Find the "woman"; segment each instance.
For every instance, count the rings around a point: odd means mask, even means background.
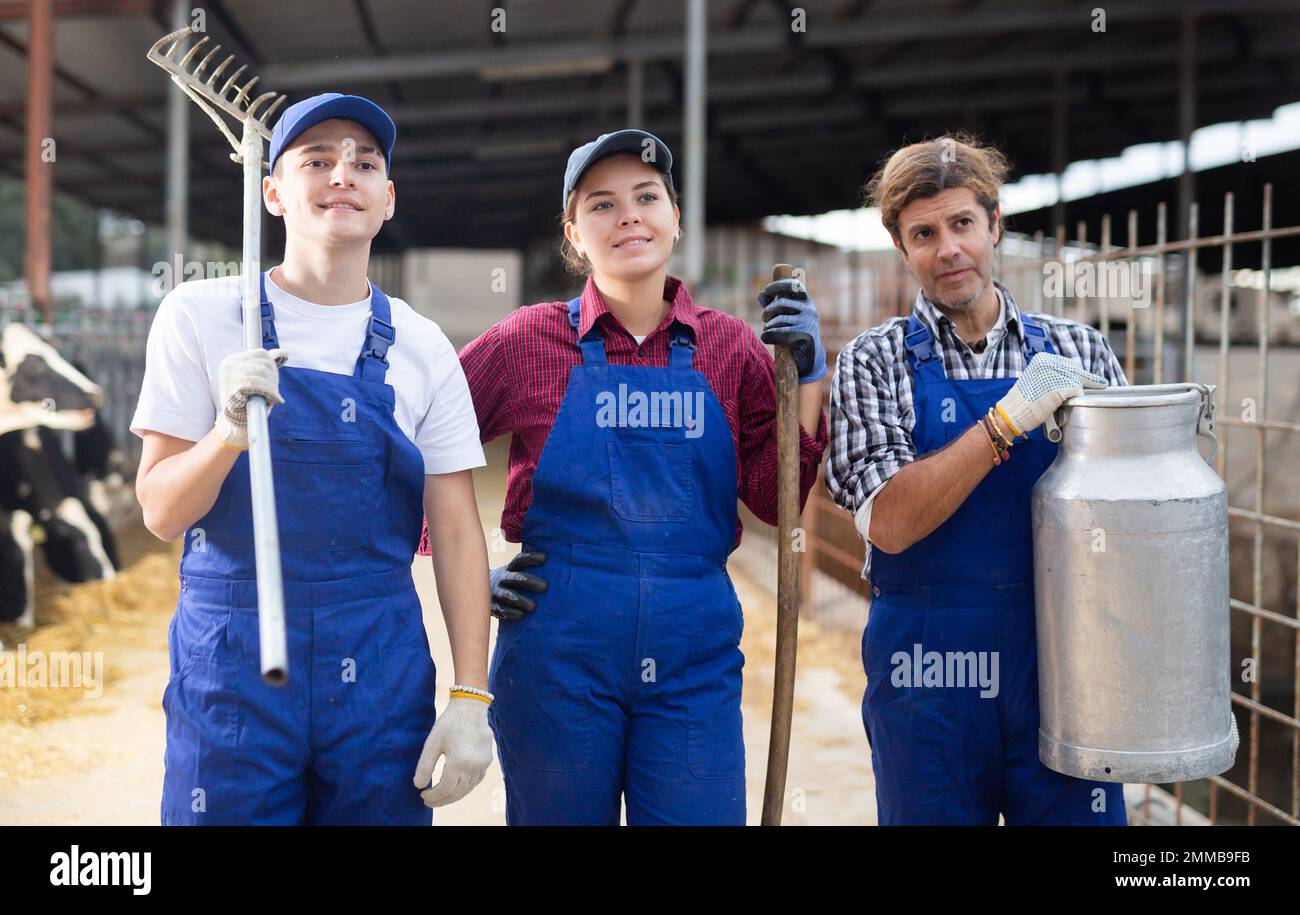
[[[695,305],[681,281],[666,274],[669,257],[680,232],[670,153],[661,140],[641,130],[621,130],[580,147],[569,158],[563,189],[565,262],[589,278],[579,299],[522,307],[472,342],[460,353],[484,441],[513,433],[503,527],[506,538],[524,545],[511,565],[492,571],[493,612],[502,620],[488,678],[496,701],[489,711],[507,788],[507,821],[512,824],[618,824],[622,795],[629,824],[745,824],[745,791],[741,707],[741,609],[725,569],[726,557],[738,543],[737,497],[770,524],[776,520],[774,369],[771,356],[741,319]],[[801,499],[814,481],[827,434],[817,381],[826,374],[813,303],[790,281],[765,289],[765,340],[795,344],[801,371],[800,420],[818,436],[801,435]]]

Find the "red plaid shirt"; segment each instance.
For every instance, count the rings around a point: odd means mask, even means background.
[[[506,496],[501,525],[507,541],[519,542],[532,495],[532,478],[566,391],[571,368],[582,361],[578,339],[599,321],[602,325],[609,364],[667,367],[670,355],[670,326],[675,319],[693,329],[696,338],[695,369],[703,373],[727,416],[738,459],[738,496],[755,515],[773,526],[777,522],[775,372],[773,356],[745,322],[730,314],[696,306],[682,281],[668,276],[663,297],[673,305],[661,325],[639,344],[609,310],[591,279],[582,293],[579,333],[573,334],[565,302],[548,302],[520,308],[467,345],[459,354],[476,409],[482,442],[512,432]],[[825,412],[821,413],[816,440],[800,429],[800,502],[802,506],[816,478],[828,436]],[[426,527],[417,554],[430,555]],[[738,521],[734,546],[740,543],[741,527]]]

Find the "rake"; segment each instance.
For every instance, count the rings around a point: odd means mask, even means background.
[[[260,310],[260,234],[263,144],[271,138],[269,121],[287,97],[273,92],[251,96],[257,76],[238,87],[237,83],[248,67],[241,66],[222,82],[222,76],[234,60],[233,54],[208,71],[221,46],[216,44],[199,60],[198,55],[210,39],[205,35],[181,56],[181,50],[195,30],[186,27],[164,36],[151,47],[146,57],[168,73],[174,83],[211,118],[234,149],[230,159],[243,166],[243,234],[241,284],[244,349],[263,347]],[[263,397],[249,397],[247,404],[250,476],[258,600],[261,673],[266,683],[280,687],[287,682],[288,666],[282,577],[268,429],[268,404]],[[237,138],[225,121],[226,117],[240,124],[242,136]]]

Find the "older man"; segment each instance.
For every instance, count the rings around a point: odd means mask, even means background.
[[[868,684],[862,707],[876,779],[881,824],[996,824],[1000,814],[1008,824],[1124,824],[1122,786],[1073,779],[1043,767],[1037,755],[1038,711],[1030,492],[1057,452],[1040,427],[1059,405],[1085,388],[1127,383],[1114,355],[1098,331],[1070,320],[1021,312],[1009,291],[992,280],[992,257],[1002,233],[998,194],[1008,166],[998,150],[957,135],[907,146],[892,154],[867,189],[919,289],[912,314],[865,331],[840,353],[833,380],[827,483],[835,502],[852,513],[865,542],[873,599],[862,649]]]

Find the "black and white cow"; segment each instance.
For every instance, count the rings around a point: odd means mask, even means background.
[[[79,582],[113,578],[117,564],[115,542],[107,522],[90,501],[86,485],[64,452],[57,433],[43,426],[0,435],[0,467],[6,468],[0,475],[0,507],[11,512],[26,511],[35,523],[32,540],[38,544],[51,571],[64,581]]]
[[[112,432],[104,421],[101,413],[96,410],[93,424],[86,429],[73,432],[73,460],[79,481],[86,487],[90,505],[101,515],[106,517],[112,514],[113,494],[126,491],[125,455],[117,445]],[[116,565],[116,557],[110,554]],[[78,364],[77,369],[84,371]]]
[[[103,402],[103,390],[62,357],[57,350],[23,324],[8,324],[0,335],[0,433],[39,426],[56,429],[85,430],[93,425],[96,412]]]
[[[31,516],[25,511],[10,513],[0,508],[0,622],[18,624],[30,628],[34,623],[34,596],[33,543],[31,539]]]
[[[95,463],[105,429],[98,422],[97,410],[103,399],[102,390],[25,325],[9,324],[0,336],[0,621],[14,621],[30,626],[34,623],[33,552],[39,546],[49,569],[63,580],[76,582],[114,578],[117,565],[116,545],[110,528],[91,498],[87,482],[63,448],[58,429],[89,434],[76,460]]]

